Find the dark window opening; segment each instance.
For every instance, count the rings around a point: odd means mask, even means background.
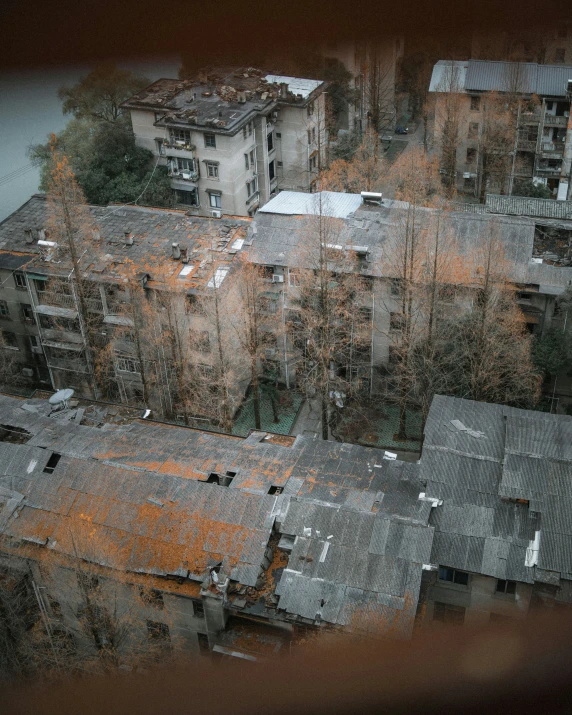
[[[152,641],[164,643],[170,643],[170,634],[168,625],[164,623],[151,621],[149,619],[147,622],[148,639]]]
[[[269,488],[268,493],[268,495],[277,495],[282,493],[284,488],[281,486],[273,485]]]
[[[471,111],[479,111],[480,109],[480,96],[471,96],[471,98],[470,107]]]
[[[202,601],[193,599],[192,603],[193,609],[193,613],[194,617],[199,618],[204,618],[204,605]]]
[[[469,573],[446,567],[439,567],[439,580],[454,583],[460,585],[467,586],[469,581]]]
[[[210,653],[210,649],[209,645],[208,636],[205,634],[198,633],[197,635],[199,648],[201,655],[207,655]]]
[[[516,581],[499,579],[498,578],[496,586],[496,593],[503,593],[509,595],[515,595],[516,591]]]
[[[468,148],[466,152],[466,162],[467,164],[471,164],[475,162],[477,154],[477,150],[473,148]]]
[[[59,462],[61,458],[61,454],[53,452],[43,470],[44,473],[48,473],[50,474],[54,472],[55,468]]]
[[[214,473],[210,473],[208,479],[207,477],[206,483],[208,483],[220,485],[220,478],[218,474]]]
[[[164,609],[164,603],[163,596],[161,592],[155,589],[147,589],[142,587],[140,590],[140,596],[142,600],[146,605],[150,605],[160,609]]]
[[[465,614],[465,608],[460,606],[454,606],[454,605],[435,602],[434,607],[433,620],[444,623],[454,625],[463,625]]]
[[[272,181],[275,177],[275,164],[273,160],[269,164],[269,180]]]

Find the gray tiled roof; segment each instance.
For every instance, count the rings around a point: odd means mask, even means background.
[[[432,511],[430,522],[435,528],[432,555],[433,562],[486,575],[531,583],[535,581],[565,583],[572,571],[572,418],[564,416],[439,396],[435,396],[427,421],[420,477],[427,482],[427,495],[441,499],[445,503]],[[525,566],[526,551],[539,530],[540,542],[537,565]],[[477,437],[456,428],[450,420],[458,420],[466,426],[484,433]]]
[[[430,559],[433,528],[428,527],[430,504],[420,499],[419,465],[384,460],[382,450],[298,437],[290,447],[272,443],[258,437],[245,439],[139,420],[100,429],[48,416],[49,408],[44,400],[21,400],[0,395],[0,425],[25,428],[30,434],[27,444],[0,443],[0,519],[8,535],[68,554],[79,553],[88,560],[130,572],[200,579],[208,566],[221,563],[232,579],[254,588],[260,576],[274,522],[281,533],[295,536],[294,548],[277,589],[278,612],[314,619],[320,609],[322,621],[372,630],[378,628],[402,637],[410,635],[417,602],[422,565]],[[71,544],[68,533],[86,523],[98,533],[98,543],[113,543],[113,549],[84,550],[81,540]],[[229,488],[205,482],[210,473],[236,472]],[[42,471],[53,452],[62,455],[52,474]],[[286,487],[282,496],[267,495],[271,485]]]

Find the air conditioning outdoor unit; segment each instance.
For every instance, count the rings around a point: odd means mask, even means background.
[[[212,210],[211,213],[211,217],[219,219],[222,217],[222,211],[218,210]]]
[[[272,282],[275,283],[283,283],[284,281],[284,276],[279,274],[273,274],[272,278]]]

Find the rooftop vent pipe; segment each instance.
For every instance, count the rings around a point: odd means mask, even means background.
[[[125,232],[124,233],[124,243],[129,246],[133,245],[133,238],[131,232],[127,231]]]
[[[172,255],[173,259],[178,260],[181,258],[181,252],[178,243],[172,243]]]
[[[34,238],[33,234],[32,229],[28,228],[29,229],[25,229],[25,239],[27,244],[31,244],[34,243]]]
[[[288,83],[282,82],[284,83],[280,83],[280,95],[282,99],[287,99],[288,91],[288,87],[289,87]]]

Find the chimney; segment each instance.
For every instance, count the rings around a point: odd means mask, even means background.
[[[181,257],[181,251],[178,243],[173,243],[172,246],[172,256],[174,260],[179,260]]]
[[[190,90],[185,90],[184,93],[184,99],[186,103],[192,103],[195,98],[195,93]]]
[[[132,235],[130,231],[125,231],[124,234],[124,241],[125,245],[129,246],[133,245],[133,239]]]
[[[282,99],[287,99],[289,83],[284,83],[280,83],[280,95]]]
[[[28,228],[29,229],[25,229],[25,239],[27,244],[31,244],[34,243],[34,239],[32,229]]]
[[[181,254],[182,262],[186,264],[189,260],[188,255],[188,248],[185,247],[180,249]]]
[[[244,88],[240,87],[241,88],[237,88],[237,99],[238,103],[245,103],[246,101],[246,92]]]

